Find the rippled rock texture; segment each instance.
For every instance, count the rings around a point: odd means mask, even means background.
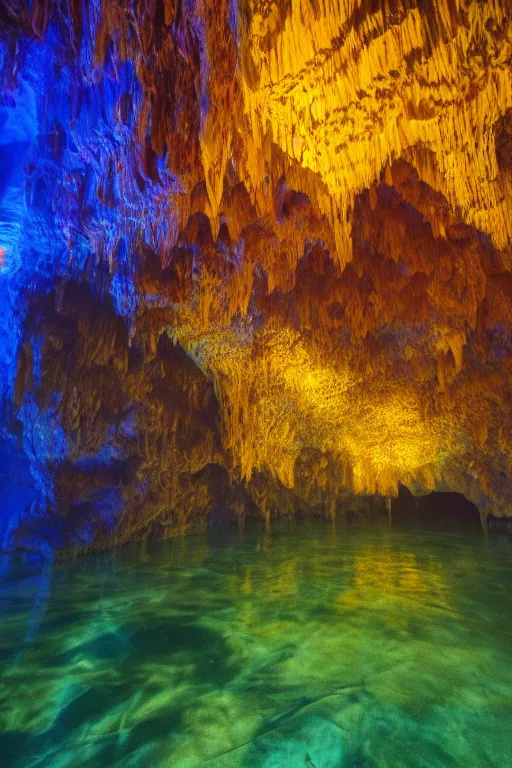
[[[30,462],[38,496],[4,538],[4,546],[46,544],[61,547],[121,542],[145,530],[169,535],[219,519],[227,524],[255,513],[267,519],[302,509],[332,517],[354,496],[395,496],[401,483],[418,495],[433,490],[459,491],[478,506],[482,518],[512,516],[511,454],[512,214],[512,15],[508,0],[361,0],[22,0],[5,0],[0,11],[0,250],[0,314],[5,329],[1,360],[5,431],[15,436]]]

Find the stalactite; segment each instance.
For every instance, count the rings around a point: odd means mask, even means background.
[[[299,506],[333,519],[352,494],[395,497],[400,483],[419,493],[444,489],[462,491],[486,515],[511,515],[512,402],[510,397],[512,314],[512,17],[506,0],[293,1],[241,0],[38,2],[29,5],[11,0],[0,9],[1,158],[9,172],[0,190],[1,318],[11,330],[5,344],[4,427],[19,434],[60,544],[122,541],[155,529],[168,535],[202,525],[221,495],[232,493],[228,506],[242,528],[247,515],[294,515]],[[35,506],[19,527],[29,535],[36,521]]]

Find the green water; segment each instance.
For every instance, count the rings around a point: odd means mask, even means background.
[[[512,767],[512,541],[506,537],[486,538],[477,530],[440,533],[373,526],[333,527],[324,523],[276,526],[268,536],[259,528],[240,536],[191,537],[54,567],[43,576],[12,575],[1,585],[0,765],[10,768],[56,767],[233,768],[312,768],[429,766]]]

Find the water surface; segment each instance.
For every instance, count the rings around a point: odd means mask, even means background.
[[[512,544],[507,537],[485,538],[479,531],[439,532],[374,525],[350,526],[309,522],[294,528],[284,523],[265,534],[261,528],[211,537],[190,537],[86,559],[33,574],[26,570],[5,576],[1,586],[0,677],[0,765],[12,768],[103,768],[107,766],[156,768],[313,768],[426,766],[445,767],[512,766]]]

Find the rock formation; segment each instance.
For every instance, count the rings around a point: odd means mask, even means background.
[[[206,523],[213,510],[223,507],[242,524],[247,515],[280,516],[302,509],[329,517],[341,514],[348,496],[396,496],[400,483],[418,495],[434,490],[459,491],[478,506],[482,519],[512,515],[512,7],[507,0],[35,0],[5,0],[0,9],[0,249],[0,315],[5,329],[2,356],[3,433],[15,436],[29,460],[39,496],[10,527],[3,546],[31,546],[40,539],[57,548],[103,546],[154,531],[168,536]]]

